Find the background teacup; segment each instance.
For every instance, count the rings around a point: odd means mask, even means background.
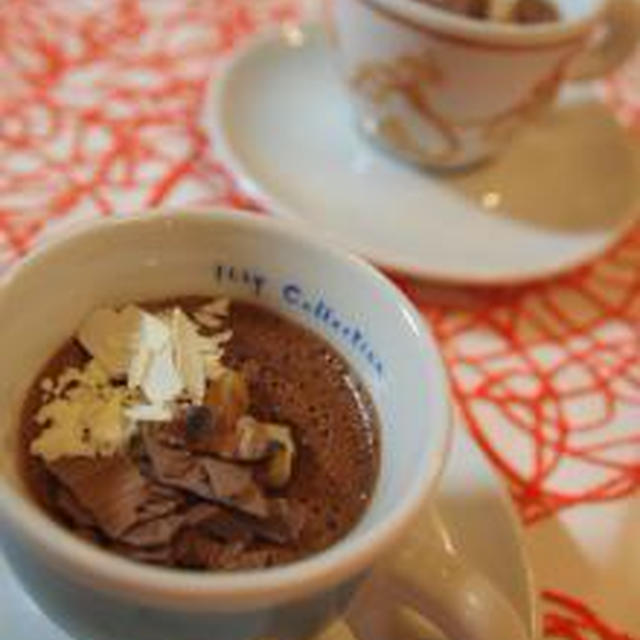
[[[382,276],[371,267],[302,234],[265,219],[233,212],[169,212],[86,224],[37,249],[0,283],[2,374],[0,378],[0,515],[2,548],[18,578],[43,611],[74,637],[85,640],[244,640],[267,637],[283,640],[307,638],[343,613],[355,588],[373,565],[397,547],[431,497],[447,452],[450,427],[447,385],[437,348],[415,308]],[[181,571],[138,564],[85,543],[52,521],[31,500],[18,467],[19,414],[26,389],[50,354],[72,334],[86,313],[97,306],[144,299],[164,298],[186,293],[215,294],[255,300],[319,332],[345,356],[367,386],[378,409],[382,423],[380,477],[371,506],[356,528],[332,548],[290,565],[239,573]],[[523,626],[511,607],[484,578],[472,570],[434,534],[421,554],[421,572],[415,572],[415,555],[399,555],[393,570],[405,588],[396,598],[436,620],[453,636],[477,640],[524,640]],[[333,311],[329,315],[312,313],[318,300]],[[364,628],[356,613],[351,619],[355,631]]]
[[[358,125],[366,136],[401,157],[428,167],[451,168],[467,166],[497,154],[517,131],[552,102],[563,82],[572,75],[595,75],[619,61],[635,42],[637,5],[631,0],[614,0],[609,8],[606,0],[569,0],[557,2],[563,15],[559,21],[529,25],[506,24],[468,18],[413,0],[328,0],[329,30],[337,50],[342,74],[357,115]],[[612,37],[580,56],[594,39],[595,28],[608,15]]]

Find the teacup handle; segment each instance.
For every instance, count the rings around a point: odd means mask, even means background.
[[[570,64],[568,76],[571,80],[588,80],[603,76],[617,67],[628,57],[637,45],[640,37],[640,4],[635,0],[608,0],[608,5],[604,13],[600,28],[595,30],[592,44]]]
[[[520,617],[502,593],[485,577],[460,556],[450,543],[438,515],[433,512],[433,537],[414,536],[395,553],[391,563],[381,568],[381,572],[367,583],[350,608],[345,621],[358,640],[387,640],[398,636],[398,625],[402,608],[409,608],[437,626],[449,637],[461,640],[530,640]],[[377,598],[371,590],[380,592]]]

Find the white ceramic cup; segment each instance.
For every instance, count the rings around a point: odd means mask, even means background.
[[[447,12],[415,0],[325,0],[327,4],[329,31],[336,48],[343,78],[356,112],[358,125],[365,135],[402,158],[432,168],[456,168],[468,166],[495,155],[509,142],[513,134],[552,103],[562,83],[574,72],[580,56],[580,76],[601,74],[629,52],[637,40],[637,6],[633,0],[613,0],[609,8],[606,0],[556,0],[562,11],[561,21],[529,25],[517,25],[477,20]],[[588,53],[584,53],[605,16],[610,17],[609,28],[614,37],[605,38]]]
[[[352,593],[376,562],[394,551],[432,495],[446,455],[450,423],[447,383],[438,351],[419,314],[402,294],[371,266],[273,221],[237,212],[193,212],[179,211],[95,222],[71,230],[34,251],[0,283],[2,373],[0,379],[0,514],[2,546],[11,567],[28,592],[50,618],[76,638],[98,640],[246,640],[265,637],[289,640],[308,638],[343,613]],[[237,573],[192,572],[141,565],[88,544],[56,524],[31,501],[17,467],[19,413],[27,387],[51,353],[71,335],[87,312],[98,306],[191,293],[247,298],[270,307],[319,333],[343,354],[369,389],[381,418],[381,469],[372,504],[357,527],[333,547],[287,566]],[[437,620],[452,636],[473,640],[524,640],[523,625],[506,600],[435,536],[423,552],[424,571],[415,572],[415,560],[400,555],[393,571],[406,588],[398,600]],[[352,613],[353,630],[366,633],[366,621]]]

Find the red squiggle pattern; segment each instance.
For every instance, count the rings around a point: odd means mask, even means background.
[[[500,290],[435,289],[407,282],[400,283],[431,320],[447,357],[454,394],[471,430],[489,457],[508,480],[525,520],[530,523],[574,505],[622,498],[637,491],[640,484],[640,228],[596,264],[551,282]]]
[[[546,637],[570,640],[640,640],[639,636],[633,636],[613,629],[608,625],[593,611],[576,599],[556,591],[544,591],[543,596],[544,604],[550,609],[546,612],[544,622],[544,632]]]
[[[0,15],[0,66],[3,89],[0,100],[0,262],[5,263],[26,252],[45,223],[54,219],[106,215],[152,205],[199,200],[246,204],[221,166],[207,156],[208,142],[197,124],[203,86],[214,61],[264,24],[296,18],[298,12],[293,1],[236,0],[186,1],[157,0],[142,3],[135,0],[92,2],[77,0],[6,0]]]

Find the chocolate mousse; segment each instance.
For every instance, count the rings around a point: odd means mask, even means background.
[[[25,403],[22,418],[24,470],[35,499],[55,520],[86,540],[133,560],[172,567],[207,570],[253,569],[290,562],[330,546],[347,534],[364,513],[374,488],[378,467],[378,424],[371,400],[342,358],[322,338],[264,308],[240,301],[186,297],[167,301],[96,310],[85,319],[74,336],[54,355],[32,386]]]

